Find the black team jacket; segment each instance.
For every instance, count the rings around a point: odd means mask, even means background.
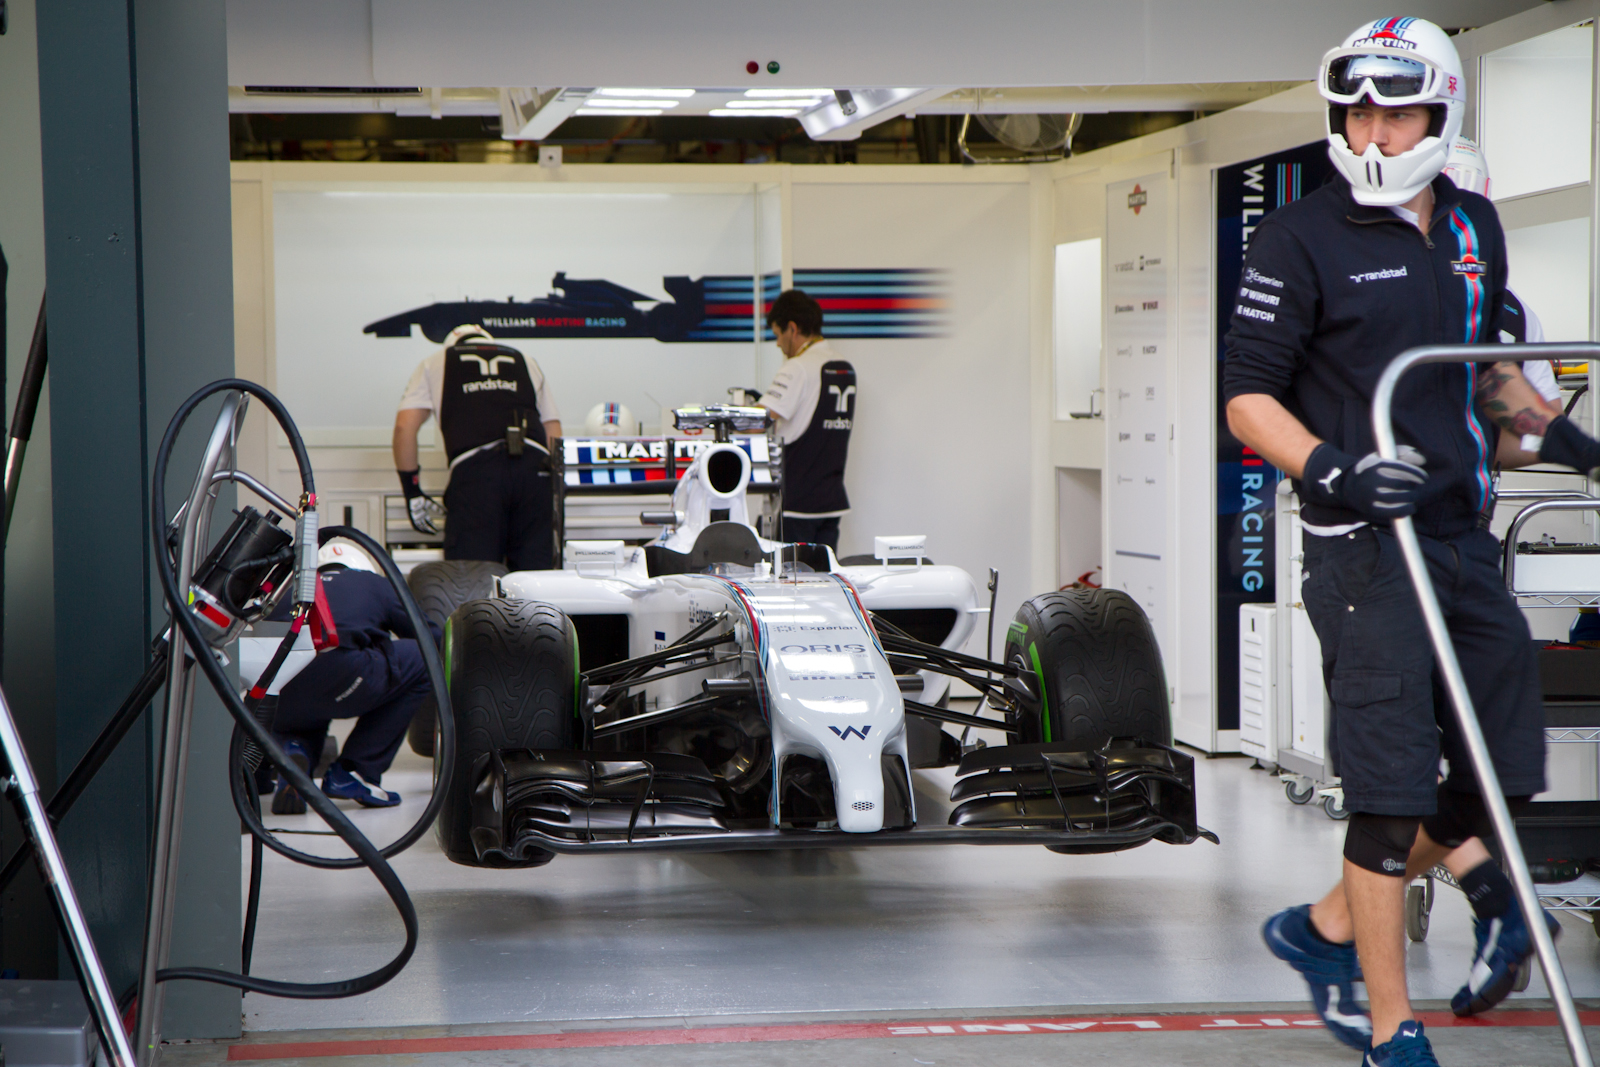
[[[1419,345],[1497,342],[1507,267],[1503,232],[1492,203],[1440,176],[1432,184],[1435,206],[1428,236],[1387,208],[1358,205],[1343,178],[1267,215],[1251,238],[1226,340],[1223,398],[1260,393],[1277,399],[1318,437],[1359,458],[1375,449],[1370,417],[1371,399],[1384,368],[1401,352]],[[1409,372],[1397,388],[1392,411],[1397,440],[1422,451],[1434,493],[1416,515],[1418,531],[1431,537],[1448,538],[1473,529],[1486,502],[1498,431],[1475,397],[1476,367],[1465,363],[1424,365]],[[1307,503],[1302,515],[1308,524],[1327,526],[1363,521],[1354,511]]]

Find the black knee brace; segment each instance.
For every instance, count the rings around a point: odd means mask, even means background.
[[[1379,815],[1356,811],[1350,816],[1344,847],[1344,858],[1361,868],[1379,874],[1396,877],[1404,877],[1410,852],[1422,817]]]
[[[1453,849],[1458,847],[1471,837],[1485,837],[1493,832],[1482,795],[1449,789],[1442,783],[1438,790],[1437,813],[1422,818],[1422,827],[1435,843]],[[1529,796],[1506,797],[1513,818],[1522,812],[1531,800]]]

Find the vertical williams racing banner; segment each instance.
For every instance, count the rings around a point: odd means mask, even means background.
[[[1218,730],[1239,729],[1239,609],[1242,604],[1274,601],[1274,496],[1281,474],[1229,433],[1222,396],[1221,376],[1226,336],[1237,300],[1243,262],[1255,229],[1265,215],[1321,186],[1333,173],[1323,140],[1216,170],[1216,243],[1217,465],[1217,713]]]

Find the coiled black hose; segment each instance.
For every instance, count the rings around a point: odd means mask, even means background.
[[[229,756],[235,794],[239,793],[243,743],[247,740],[263,751],[307,803],[356,854],[356,858],[336,859],[309,856],[283,846],[266,830],[248,802],[240,810],[256,839],[302,863],[333,868],[364,866],[371,870],[399,912],[405,931],[405,943],[393,959],[369,973],[338,982],[298,983],[258,978],[213,968],[179,967],[159,970],[157,980],[198,980],[286,998],[319,999],[359,995],[382,986],[404,967],[417,948],[418,922],[414,906],[387,859],[420,838],[449,788],[454,740],[453,717],[438,651],[432,640],[418,642],[438,702],[441,746],[446,755],[424,818],[397,842],[380,851],[284,752],[270,732],[246,707],[208,645],[189,608],[169,551],[157,551],[157,571],[174,625],[194,652],[196,662],[236,722],[236,737]],[[160,443],[154,462],[151,523],[157,545],[167,545],[165,478],[173,445],[184,424],[203,400],[218,393],[241,392],[259,399],[283,429],[295,457],[308,507],[314,503],[314,483],[306,447],[289,413],[275,396],[254,382],[226,378],[203,387],[179,406]],[[414,629],[421,635],[430,631],[398,569],[381,548],[373,554],[396,589]],[[377,544],[359,531],[331,526],[328,536],[349,536],[371,552]]]

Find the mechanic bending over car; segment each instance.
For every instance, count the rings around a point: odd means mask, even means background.
[[[314,768],[332,719],[358,718],[339,756],[325,774],[320,788],[329,797],[352,800],[365,807],[389,807],[400,803],[400,794],[380,788],[382,776],[392,763],[417,708],[431,689],[416,634],[394,588],[365,553],[350,543],[333,540],[319,550],[318,579],[337,634],[337,647],[324,649],[281,689],[272,728],[288,754],[309,774]],[[270,806],[274,815],[304,813],[305,800],[282,780]],[[290,606],[286,600],[272,617],[287,619]],[[441,635],[436,629],[426,638],[437,642]]]
[[[857,397],[854,366],[837,355],[822,334],[824,314],[820,305],[802,290],[789,289],[774,299],[766,320],[786,361],[757,403],[776,416],[776,424],[783,446],[783,504],[781,541],[824,544],[837,552],[840,519],[850,508],[843,478]]]
[[[433,519],[442,509],[420,489],[417,434],[430,415],[436,416],[451,469],[442,511],[448,514],[443,547],[445,559],[501,562],[514,571],[551,568],[554,557],[552,490],[548,448],[562,433],[559,411],[538,363],[515,349],[498,345],[484,328],[465,324],[450,332],[442,348],[417,366],[399,403],[393,434],[393,455],[413,528],[426,535],[439,533]]]
[[[1496,455],[1509,467],[1533,458],[1588,472],[1600,465],[1600,445],[1546,405],[1515,364],[1424,364],[1401,381],[1392,408],[1403,459],[1379,459],[1370,433],[1370,400],[1383,369],[1402,351],[1422,344],[1498,342],[1507,267],[1502,231],[1492,204],[1441,175],[1460,128],[1465,93],[1459,57],[1443,30],[1421,19],[1397,18],[1366,24],[1323,58],[1319,87],[1328,104],[1328,141],[1339,178],[1264,218],[1249,247],[1227,344],[1224,389],[1229,426],[1237,437],[1295,480],[1306,531],[1303,599],[1321,643],[1332,710],[1328,751],[1350,811],[1341,882],[1318,903],[1290,908],[1269,919],[1262,931],[1270,949],[1306,976],[1317,1011],[1336,1038],[1365,1052],[1369,1067],[1438,1063],[1409,1003],[1405,972],[1403,900],[1409,877],[1442,862],[1456,875],[1474,909],[1477,945],[1468,982],[1451,1001],[1457,1015],[1486,1011],[1505,997],[1532,953],[1532,942],[1507,879],[1473,838],[1487,830],[1487,815],[1450,707],[1434,701],[1433,657],[1417,601],[1390,524],[1411,514],[1503,788],[1514,806],[1544,788],[1543,711],[1528,625],[1502,583],[1497,540],[1479,524]],[[1353,999],[1357,980],[1367,983],[1370,1017]],[[1438,781],[1441,746],[1450,776]]]

